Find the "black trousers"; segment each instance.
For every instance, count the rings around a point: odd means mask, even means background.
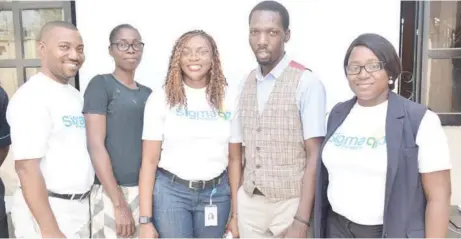
[[[363,225],[355,223],[349,220],[343,216],[335,212],[330,209],[328,213],[326,229],[326,237],[329,238],[382,238],[383,226],[381,225]]]
[[[0,197],[0,238],[9,238],[8,227],[8,221],[6,213],[5,204],[3,197]]]
[[[4,202],[5,188],[2,180],[0,177],[0,238],[9,238],[8,227],[8,220],[6,215],[5,200]]]

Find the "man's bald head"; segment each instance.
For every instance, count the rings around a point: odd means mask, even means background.
[[[41,61],[41,71],[50,77],[58,81],[59,82],[67,84],[70,78],[75,76],[83,63],[85,59],[83,41],[79,32],[75,26],[70,23],[62,21],[53,21],[45,24],[42,28],[40,32],[38,44],[37,46]]]
[[[71,23],[64,21],[52,21],[48,22],[41,28],[38,39],[40,41],[44,41],[54,29],[59,28],[65,28],[71,30],[78,31],[77,27]]]

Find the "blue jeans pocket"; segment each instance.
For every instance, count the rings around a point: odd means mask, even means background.
[[[230,208],[230,190],[227,179],[227,175],[225,175],[221,183],[216,188],[216,192],[212,197],[212,202],[217,208],[218,226],[209,226],[205,227],[205,216],[204,214],[205,206],[210,204],[210,196],[212,189],[208,189],[200,191],[196,191],[189,189],[184,185],[172,181],[160,172],[158,171],[154,187],[153,206],[153,222],[161,238],[222,238],[228,221]]]
[[[191,200],[187,196],[187,194],[183,193],[178,189],[174,188],[174,184],[169,181],[164,175],[158,175],[154,186],[153,207],[153,223],[161,238],[193,238],[192,215],[189,209]]]

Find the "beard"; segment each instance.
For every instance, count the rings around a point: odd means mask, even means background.
[[[258,64],[262,66],[267,66],[272,64],[272,61],[269,59],[265,59],[263,60],[257,59]]]

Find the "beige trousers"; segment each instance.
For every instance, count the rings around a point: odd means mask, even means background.
[[[251,196],[243,190],[242,186],[238,191],[238,222],[240,237],[243,238],[258,238],[277,237],[292,224],[294,215],[295,215],[298,208],[299,198],[294,198],[277,202],[271,202],[265,196],[255,195]]]
[[[89,238],[89,223],[90,217],[89,206],[89,202],[88,198],[80,201],[78,200],[68,200],[51,197],[49,197],[49,201],[50,207],[57,221],[59,229],[68,238]],[[40,229],[37,223],[24,199],[21,188],[16,190],[14,197],[11,212],[12,221],[15,229],[14,231],[16,238],[42,238]]]

